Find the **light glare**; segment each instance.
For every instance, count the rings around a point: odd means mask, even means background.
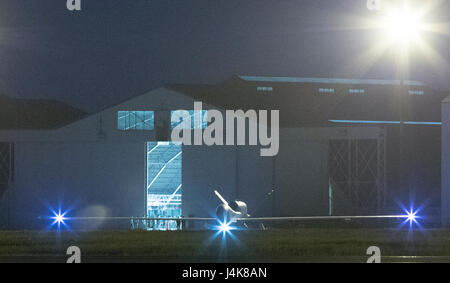
[[[56,222],[60,223],[64,221],[64,217],[62,215],[58,214],[57,216],[56,214],[55,221],[58,221]]]
[[[403,209],[405,213],[404,216],[404,220],[401,226],[405,225],[403,224],[408,224],[409,228],[412,229],[415,224],[420,230],[421,228],[421,226],[418,220],[422,218],[422,217],[418,215],[418,214],[421,209],[414,209],[412,205],[411,204],[411,208],[409,210],[405,208]]]
[[[56,225],[59,231],[61,227],[61,224],[65,226],[67,226],[66,225],[65,221],[69,218],[66,217],[67,211],[63,213],[62,214],[61,210],[57,211],[59,212],[53,211],[52,210],[53,216],[49,218],[53,220],[53,223],[51,223],[51,226]]]
[[[230,231],[231,230],[230,223],[221,223],[219,227],[219,231],[225,233]]]
[[[221,222],[223,221],[218,220],[218,225],[213,228],[215,230],[219,232],[217,233],[227,234],[231,235],[231,231],[236,229],[237,228],[232,225],[232,222],[226,221]]]
[[[419,13],[413,13],[409,7],[393,7],[387,11],[386,16],[382,21],[382,25],[384,30],[386,30],[389,42],[394,43],[400,44],[404,47],[408,46],[412,41],[416,41],[420,40],[420,31],[423,30],[423,24]]]
[[[412,212],[408,212],[407,215],[407,219],[410,223],[411,225],[414,222],[416,222],[416,214],[417,212],[410,211]]]
[[[420,28],[420,24],[418,18],[406,11],[401,11],[399,12],[393,13],[389,16],[388,21],[388,25],[391,38],[395,40],[399,40],[402,42],[406,42],[410,41],[413,37],[417,36]]]

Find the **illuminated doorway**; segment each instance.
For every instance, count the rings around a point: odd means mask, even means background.
[[[147,217],[164,218],[179,218],[182,214],[181,202],[182,198],[182,147],[181,143],[165,142],[147,142]],[[147,229],[152,230],[173,230],[180,229],[180,221],[167,221],[159,220],[157,221],[148,221],[147,225]]]

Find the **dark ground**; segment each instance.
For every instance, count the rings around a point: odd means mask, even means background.
[[[66,251],[68,247],[74,245],[80,247],[83,262],[248,262],[365,262],[369,257],[366,253],[368,246],[378,246],[381,250],[382,262],[415,262],[419,261],[434,262],[450,262],[450,230],[426,230],[410,232],[406,230],[398,231],[394,229],[367,229],[363,228],[329,229],[306,228],[304,229],[286,229],[263,231],[233,231],[233,236],[228,235],[224,241],[221,234],[215,237],[214,231],[196,231],[152,232],[137,231],[129,232],[113,232],[109,231],[97,232],[0,232],[0,262],[65,262],[68,257]]]

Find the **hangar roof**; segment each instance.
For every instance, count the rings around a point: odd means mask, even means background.
[[[275,109],[280,110],[280,127],[287,128],[329,126],[336,123],[395,124],[400,120],[399,81],[389,80],[281,77],[255,76],[235,76],[222,83],[213,85],[199,84],[172,84],[167,87],[197,100],[225,109],[235,110],[240,109],[270,110]],[[55,129],[71,123],[85,116],[85,112],[58,101],[54,100],[13,99],[0,95],[0,129]],[[447,94],[435,91],[420,82],[414,81],[406,81],[407,94],[404,98],[403,120],[413,123],[436,125],[441,122],[441,102]]]
[[[269,82],[292,83],[308,83],[331,84],[335,84],[358,85],[399,85],[401,81],[397,80],[386,80],[364,79],[353,79],[331,78],[317,78],[295,77],[280,77],[258,76],[238,76],[243,80],[247,81],[260,82]],[[424,86],[424,84],[420,82],[416,81],[406,81],[404,82],[406,85],[417,86]]]
[[[58,101],[54,100],[30,99],[15,99],[4,96],[0,96],[0,129],[6,130],[15,129],[55,129],[77,120],[85,115],[85,112]]]
[[[244,109],[266,110],[276,109],[280,110],[280,127],[309,127],[324,126],[341,122],[348,122],[376,124],[395,124],[400,120],[399,81],[380,80],[334,79],[249,76],[237,76],[217,85],[169,85],[170,88],[187,95],[197,100],[214,105],[223,109]],[[414,81],[405,81],[406,90],[403,105],[403,120],[415,123],[427,122],[429,124],[439,124],[441,120],[440,113],[441,101],[447,95],[434,91],[422,83]]]

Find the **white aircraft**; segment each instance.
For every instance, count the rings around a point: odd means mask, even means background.
[[[299,220],[297,221],[306,220],[336,220],[343,219],[341,220],[364,219],[389,219],[387,218],[396,219],[405,219],[411,222],[416,222],[416,213],[412,211],[402,215],[375,215],[353,216],[304,216],[282,217],[251,217],[247,212],[247,205],[244,201],[234,200],[233,202],[229,203],[225,200],[217,190],[213,191],[222,203],[216,208],[216,218],[208,218],[190,217],[174,218],[142,217],[72,217],[66,219],[77,220],[90,220],[110,218],[115,219],[146,220],[144,221],[175,221],[179,222],[184,221],[218,221],[220,225],[220,230],[229,230],[231,224],[239,222],[246,226],[245,222],[259,222],[278,221]],[[65,217],[56,215],[53,219],[58,222]]]
[[[382,215],[360,216],[305,216],[283,217],[251,217],[247,212],[247,206],[245,202],[236,200],[229,204],[220,194],[216,189],[214,192],[219,199],[221,200],[222,204],[217,207],[216,212],[217,219],[223,223],[235,223],[241,221],[247,222],[256,221],[269,221],[292,220],[317,220],[324,219],[322,220],[345,219],[368,219],[391,218],[401,218],[415,220],[416,216],[415,213],[409,213],[405,215]]]

